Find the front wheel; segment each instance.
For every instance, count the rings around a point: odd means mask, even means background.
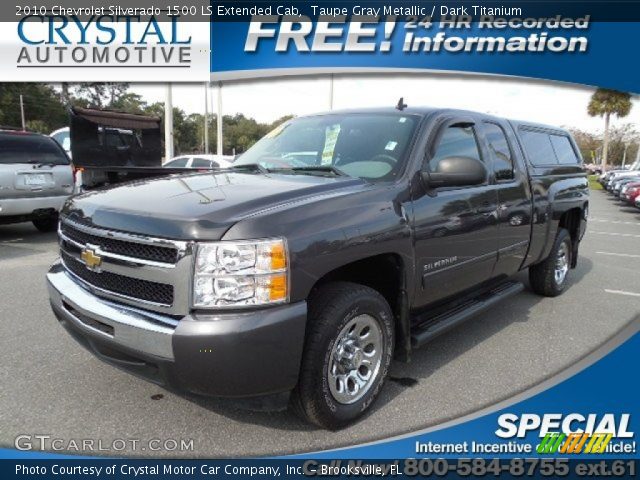
[[[572,245],[570,233],[565,229],[559,229],[550,255],[544,261],[529,268],[529,278],[531,286],[535,293],[549,297],[554,297],[560,295],[566,287],[569,270],[571,265],[572,251]]]
[[[348,282],[335,282],[322,287],[309,298],[308,328],[299,381],[292,398],[293,408],[307,421],[328,429],[339,429],[349,424],[364,414],[376,399],[386,378],[393,354],[394,336],[394,325],[392,312],[387,302],[377,291],[365,286]]]

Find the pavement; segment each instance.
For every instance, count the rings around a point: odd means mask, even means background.
[[[624,207],[604,192],[592,192],[589,226],[581,248],[578,268],[570,272],[570,285],[563,295],[553,299],[536,296],[528,287],[526,271],[516,277],[527,285],[526,290],[416,351],[410,364],[394,363],[389,380],[371,413],[358,423],[339,432],[328,432],[305,424],[289,412],[265,413],[239,409],[233,402],[178,395],[104,364],[76,344],[56,321],[49,308],[44,275],[57,255],[56,235],[40,233],[29,224],[0,226],[0,316],[3,326],[0,338],[0,446],[13,448],[16,437],[26,435],[20,441],[73,452],[85,441],[84,454],[187,457],[253,456],[305,452],[352,445],[421,429],[482,409],[533,386],[579,360],[605,342],[640,313],[640,210]],[[49,438],[37,441],[34,435],[45,435]]]

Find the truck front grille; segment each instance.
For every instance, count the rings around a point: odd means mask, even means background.
[[[68,223],[61,223],[61,232],[70,239],[82,244],[90,244],[100,247],[103,251],[134,258],[172,264],[176,263],[178,256],[178,251],[174,248],[151,245],[96,235],[81,230]]]
[[[172,285],[164,284],[145,280],[137,279],[109,272],[102,272],[98,273],[87,269],[85,265],[70,255],[63,251],[61,255],[65,267],[72,273],[91,286],[128,297],[169,306],[173,304],[174,298],[174,290]]]
[[[193,242],[160,238],[112,230],[93,225],[90,221],[62,216],[59,229],[61,258],[65,268],[75,281],[89,289],[94,295],[113,301],[143,309],[177,317],[182,317],[188,313],[191,307],[191,279],[193,275]]]

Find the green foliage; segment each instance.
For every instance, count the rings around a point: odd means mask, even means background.
[[[588,177],[589,187],[590,189],[595,190],[603,190],[603,186],[599,183],[598,179],[598,175],[591,175]]]
[[[60,95],[55,90],[52,86],[46,84],[30,83],[0,83],[0,125],[17,127],[21,127],[20,94],[23,98],[25,116],[28,125],[35,125],[39,129],[49,132],[68,124],[66,109]],[[33,120],[39,123],[33,124]]]
[[[625,145],[627,150],[626,157],[626,163],[630,164],[636,156],[640,139],[640,134],[635,130],[634,125],[626,123],[609,129],[608,161],[610,165],[621,165],[624,157]],[[603,136],[572,128],[568,128],[576,141],[580,150],[585,163],[594,163],[601,158],[603,145]]]
[[[26,130],[47,135],[51,133],[51,130],[46,122],[38,119],[39,120],[32,120],[26,121]]]
[[[80,83],[75,88],[75,100],[83,106],[94,108],[110,108],[115,109],[115,105],[126,93],[129,87],[129,83],[102,83],[94,82],[92,83]]]
[[[153,116],[164,119],[164,103],[160,102],[149,104],[139,95],[129,91],[129,83],[94,83],[67,84],[61,84],[59,91],[47,84],[25,83],[0,83],[0,125],[21,127],[19,96],[23,95],[28,129],[47,134],[68,124],[67,105],[96,108],[104,108],[123,112]],[[287,116],[269,124],[260,123],[241,114],[223,117],[224,142],[223,149],[225,154],[241,153],[245,151],[268,132],[292,116]],[[182,109],[173,108],[175,154],[205,152],[204,137],[204,114],[186,114]],[[215,152],[217,147],[217,120],[215,115],[210,115],[207,124],[209,136],[209,152]]]
[[[589,116],[597,116],[614,115],[620,117],[624,117],[628,115],[632,107],[631,98],[630,94],[608,89],[599,88],[592,96],[587,109]]]

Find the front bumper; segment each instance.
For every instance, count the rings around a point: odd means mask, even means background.
[[[290,391],[296,385],[303,348],[307,310],[305,302],[249,312],[214,314],[208,313],[193,313],[181,318],[169,317],[119,304],[97,297],[74,281],[64,270],[60,262],[55,262],[47,275],[51,306],[58,320],[76,340],[102,360],[168,388],[204,395],[231,397],[247,397],[271,395]]]

